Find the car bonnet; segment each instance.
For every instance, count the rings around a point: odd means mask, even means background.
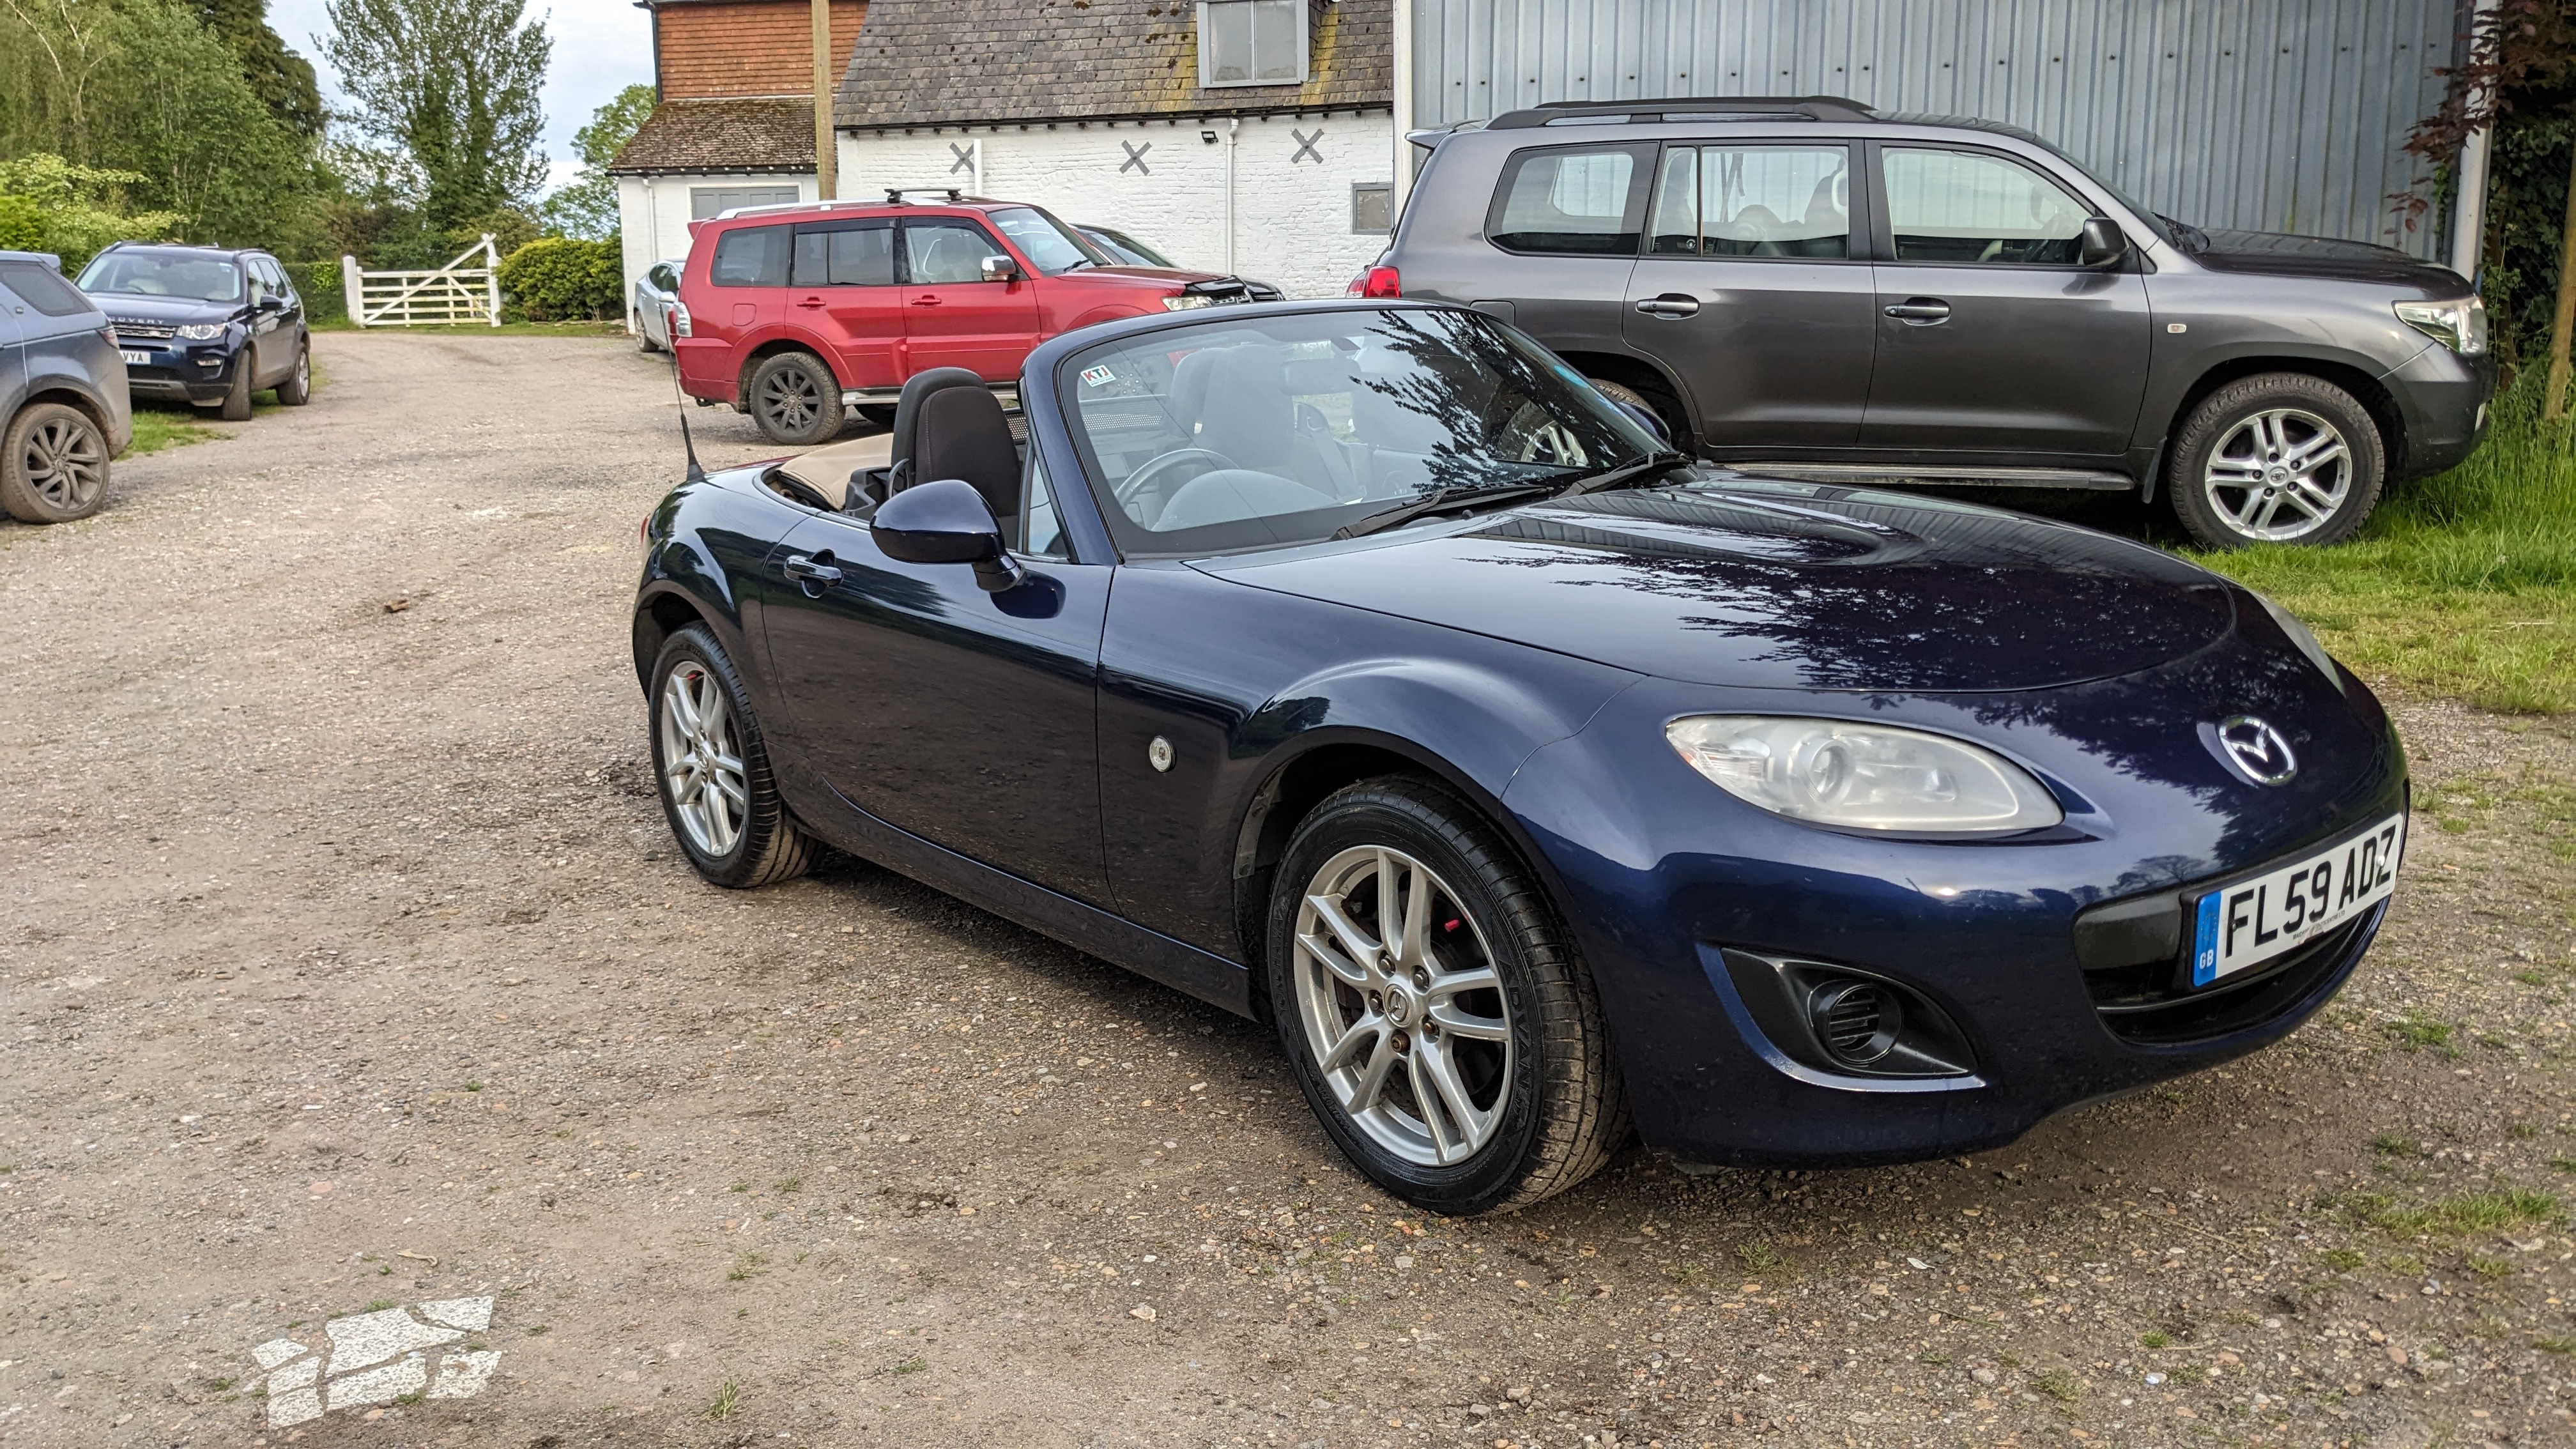
[[[1668,678],[1717,685],[1871,691],[1985,692],[2035,689],[2133,673],[2186,655],[2227,634],[2234,620],[2231,590],[2212,574],[2157,550],[2089,530],[1941,500],[1841,488],[1731,480],[1693,486],[1581,496],[1343,543],[1198,561],[1195,567],[1247,585],[1422,620]]]

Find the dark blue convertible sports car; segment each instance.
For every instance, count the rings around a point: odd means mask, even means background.
[[[2149,547],[2075,527],[1914,496],[1745,477],[1688,461],[1539,346],[1481,312],[1399,302],[1237,306],[1088,327],[1039,347],[1020,381],[1026,442],[972,373],[924,373],[904,391],[888,470],[801,460],[693,477],[653,513],[633,633],[665,808],[687,856],[713,882],[752,887],[802,872],[825,841],[1276,1028],[1325,1131],[1376,1182],[1422,1208],[1464,1214],[1527,1203],[1580,1182],[1632,1135],[1688,1163],[1839,1165],[1962,1153],[2007,1142],[2053,1111],[2227,1060],[2290,1033],[2356,969],[2393,891],[2409,803],[2402,746],[2382,706],[2289,615],[2226,580]]]

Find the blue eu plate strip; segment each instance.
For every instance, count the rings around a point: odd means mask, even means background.
[[[2224,892],[2212,892],[2201,899],[2198,905],[2192,979],[2194,987],[2203,986],[2215,980],[2217,975],[2219,925]]]

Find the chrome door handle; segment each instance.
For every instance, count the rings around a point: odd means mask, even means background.
[[[1951,316],[1951,308],[1945,301],[1935,298],[1916,297],[1903,303],[1888,305],[1883,310],[1887,317],[1918,325],[1939,323]]]
[[[790,553],[783,562],[784,572],[791,578],[799,580],[808,593],[819,597],[818,586],[827,586],[842,579],[842,571],[830,564],[831,554],[827,551],[817,556]]]
[[[1637,301],[1634,309],[1641,314],[1669,319],[1680,319],[1695,315],[1700,309],[1700,302],[1686,295],[1669,293]]]

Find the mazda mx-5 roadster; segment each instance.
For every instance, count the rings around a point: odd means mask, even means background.
[[[2077,527],[1927,497],[1743,476],[1671,453],[1652,426],[1495,317],[1448,306],[1337,301],[1227,306],[1081,328],[1027,358],[1015,421],[973,372],[927,371],[903,390],[887,466],[850,467],[848,446],[689,479],[651,514],[632,639],[666,816],[695,869],[725,887],[782,881],[837,846],[1223,1008],[1271,1023],[1324,1132],[1386,1191],[1443,1214],[1507,1209],[1577,1185],[1632,1138],[1688,1164],[1860,1166],[2002,1145],[2053,1112],[2237,1057],[2290,1033],[2356,970],[2395,889],[2409,805],[2405,758],[2388,714],[2300,623],[2252,592],[2151,547]]]

